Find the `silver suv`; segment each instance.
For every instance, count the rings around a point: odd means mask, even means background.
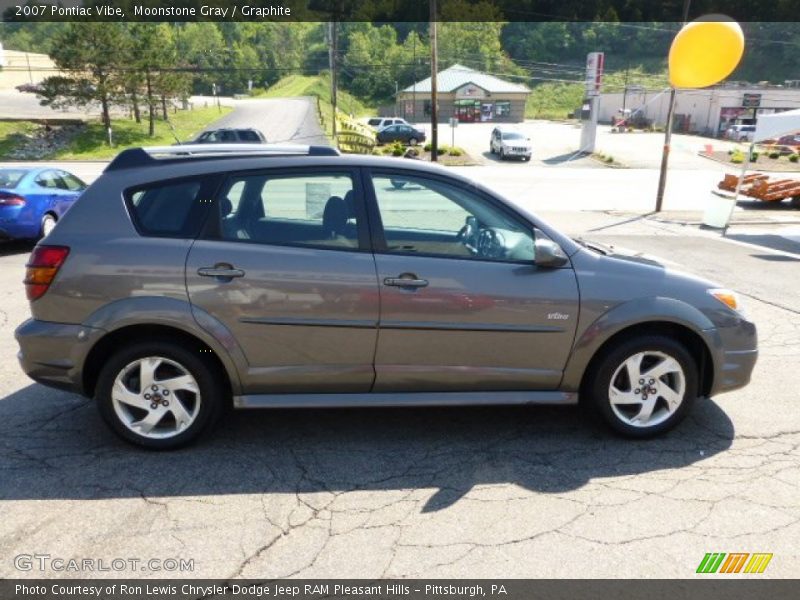
[[[104,419],[122,438],[149,448],[170,448],[189,442],[213,425],[228,406],[239,408],[516,404],[573,404],[582,398],[619,433],[645,438],[668,430],[686,415],[695,399],[742,387],[748,382],[757,356],[755,326],[743,316],[736,294],[715,284],[670,270],[658,263],[571,239],[481,185],[439,167],[412,160],[340,155],[329,147],[209,146],[130,149],[120,154],[30,256],[25,282],[33,316],[16,330],[22,367],[33,380],[93,397]]]

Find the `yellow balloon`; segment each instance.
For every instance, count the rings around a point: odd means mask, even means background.
[[[669,54],[669,78],[673,87],[682,88],[700,88],[714,85],[730,75],[739,63],[744,51],[744,35],[739,24],[725,17],[718,16],[716,20],[699,20],[689,23],[682,28],[673,40]]]

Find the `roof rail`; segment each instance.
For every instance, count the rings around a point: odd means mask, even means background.
[[[120,170],[137,167],[153,165],[166,160],[171,162],[202,159],[269,156],[340,156],[339,151],[331,146],[287,144],[283,145],[273,144],[182,144],[178,145],[132,148],[121,152],[106,166],[106,171]]]

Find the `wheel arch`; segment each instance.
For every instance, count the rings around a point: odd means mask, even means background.
[[[651,335],[662,335],[676,340],[687,349],[692,356],[698,369],[699,385],[700,396],[707,396],[711,391],[714,380],[713,358],[706,342],[696,331],[682,324],[669,321],[647,321],[625,327],[608,338],[596,349],[584,370],[580,381],[579,390],[583,392],[594,367],[611,348],[625,341],[639,337]]]
[[[150,340],[161,340],[175,342],[186,348],[192,349],[203,355],[206,359],[211,361],[218,373],[227,392],[232,395],[234,390],[234,386],[227,368],[216,351],[200,338],[178,327],[161,324],[135,324],[123,326],[108,332],[98,340],[94,344],[87,354],[84,364],[82,375],[82,383],[84,392],[88,397],[93,397],[100,372],[107,358],[118,348],[124,344],[128,345],[136,342]]]
[[[561,388],[570,391],[580,391],[591,368],[609,347],[633,336],[659,334],[669,336],[681,342],[696,360],[700,379],[700,393],[707,396],[713,388],[714,378],[718,366],[722,364],[722,344],[719,333],[710,320],[696,308],[684,302],[669,298],[656,297],[639,299],[619,305],[596,319],[582,330],[574,345],[565,369]]]

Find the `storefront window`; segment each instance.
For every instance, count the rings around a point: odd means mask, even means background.
[[[498,117],[509,116],[511,112],[511,101],[499,101],[495,103],[496,110],[496,114]]]

